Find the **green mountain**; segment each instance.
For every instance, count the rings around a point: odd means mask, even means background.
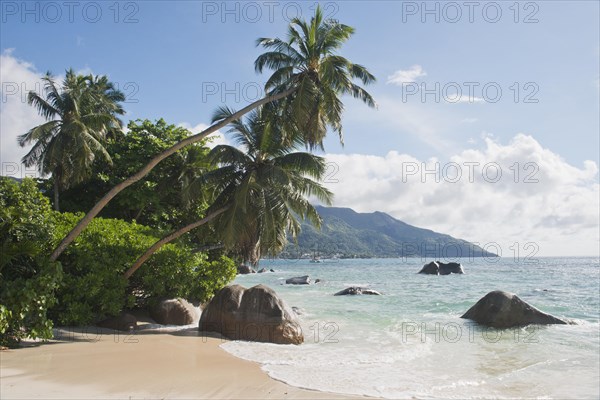
[[[423,257],[443,259],[459,257],[495,257],[496,255],[486,251],[476,245],[461,239],[457,239],[447,235],[409,225],[383,212],[365,213],[358,213],[349,208],[326,207],[316,206],[317,210],[323,219],[323,223],[320,230],[307,223],[302,224],[302,232],[298,238],[298,244],[291,242],[280,257],[289,258],[312,255],[324,258],[337,256],[341,258],[356,257]]]

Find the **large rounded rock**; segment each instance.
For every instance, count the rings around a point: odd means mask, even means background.
[[[434,261],[425,265],[419,272],[421,274],[444,275],[448,275],[452,273],[461,274],[465,274],[461,264],[452,262],[450,263],[443,263],[439,261]]]
[[[131,331],[137,329],[137,318],[131,314],[122,312],[119,316],[108,318],[97,323],[96,326],[121,331]]]
[[[419,274],[428,274],[439,275],[439,266],[437,262],[433,261],[429,263],[423,266],[423,267],[419,272]]]
[[[303,342],[303,334],[294,312],[272,289],[264,285],[258,285],[248,289],[238,285],[230,285],[219,291],[203,311],[199,324],[199,331],[219,333],[230,339],[275,343],[280,344],[299,344]]]
[[[249,274],[257,272],[253,270],[250,266],[244,265],[240,265],[239,267],[238,265],[237,272],[239,274]]]
[[[157,323],[167,325],[188,325],[193,323],[198,319],[199,315],[198,311],[192,304],[185,300],[180,298],[174,299],[163,300],[150,310],[150,315]]]
[[[290,278],[286,280],[286,284],[301,285],[310,284],[310,280],[309,276],[299,276],[301,277],[296,277]]]
[[[334,294],[334,296],[347,295],[381,295],[380,293],[374,290],[358,287],[350,287],[345,289]]]
[[[449,263],[443,263],[438,261],[440,275],[448,275],[452,273],[457,274],[464,274],[464,271],[461,264],[453,262]]]
[[[460,318],[470,319],[482,325],[497,328],[507,328],[532,324],[565,324],[569,323],[549,314],[543,312],[523,301],[515,294],[502,291],[491,291],[482,298],[464,314]]]

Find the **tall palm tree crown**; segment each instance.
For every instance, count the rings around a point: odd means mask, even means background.
[[[200,187],[213,187],[215,199],[212,208],[227,206],[227,210],[218,217],[216,224],[225,245],[238,251],[244,260],[256,265],[262,254],[277,255],[287,243],[287,233],[295,238],[300,230],[300,219],[307,219],[319,227],[321,219],[308,199],[312,197],[326,204],[331,204],[333,194],[318,182],[326,171],[326,164],[323,158],[310,153],[294,151],[304,141],[298,136],[295,141],[289,142],[277,118],[272,118],[275,106],[271,107],[264,106],[250,113],[245,122],[239,120],[232,123],[229,132],[237,146],[221,145],[214,147],[208,157],[219,167],[202,175],[194,184]],[[221,108],[217,113],[216,118],[225,118],[233,111]]]
[[[123,93],[117,90],[105,76],[99,77],[78,75],[71,68],[67,73],[61,88],[59,88],[50,73],[43,77],[45,97],[33,91],[28,94],[28,103],[36,107],[39,113],[48,121],[32,129],[17,138],[21,147],[34,142],[33,146],[21,161],[27,166],[37,165],[39,173],[43,176],[51,173],[54,183],[54,206],[58,210],[58,192],[84,180],[89,176],[92,164],[97,157],[101,157],[110,162],[110,157],[103,145],[106,135],[116,129],[121,129],[122,124],[116,115],[123,115],[125,110],[118,103],[125,100]]]
[[[256,44],[270,50],[256,58],[255,66],[256,72],[262,72],[265,67],[274,71],[265,85],[266,92],[271,95],[287,91],[292,88],[297,89],[280,101],[282,107],[281,111],[287,118],[282,121],[296,123],[298,129],[291,130],[301,132],[309,148],[323,148],[323,140],[329,127],[338,134],[343,145],[342,121],[343,105],[340,95],[350,95],[361,100],[372,108],[377,104],[366,90],[352,81],[356,78],[365,85],[373,83],[376,79],[364,66],[353,63],[336,53],[354,32],[354,28],[330,19],[324,20],[322,11],[319,6],[309,23],[296,18],[289,24],[287,40],[266,38],[259,38]]]

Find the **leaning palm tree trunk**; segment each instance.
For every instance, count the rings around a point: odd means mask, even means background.
[[[227,210],[230,207],[223,207],[210,213],[204,218],[169,234],[153,244],[143,255],[138,258],[132,266],[128,269],[124,275],[124,279],[129,279],[134,272],[141,267],[142,264],[164,245],[178,238],[184,234],[212,220]]]
[[[294,92],[297,88],[292,88],[274,95],[267,96],[249,105],[227,118],[222,120],[199,133],[189,137],[161,153],[152,159],[148,164],[135,174],[125,180],[114,187],[101,199],[92,208],[67,235],[61,242],[53,252],[50,257],[51,261],[56,261],[69,244],[81,233],[98,213],[119,193],[144,177],[161,161],[185,147],[201,140],[210,134],[238,119],[247,113],[260,106],[283,98]]]

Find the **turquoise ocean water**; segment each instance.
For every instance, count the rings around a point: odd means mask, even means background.
[[[600,271],[598,258],[540,258],[523,262],[509,258],[460,260],[467,273],[463,275],[435,276],[416,274],[426,260],[413,259],[326,260],[322,263],[311,263],[307,260],[262,260],[260,267],[273,268],[277,272],[238,276],[234,282],[248,287],[261,283],[272,287],[288,304],[299,308],[305,343],[297,347],[245,342],[226,342],[221,347],[236,356],[261,363],[264,370],[272,377],[294,386],[332,392],[391,398],[600,398],[600,341],[599,337]],[[576,321],[577,325],[534,326],[505,330],[485,329],[459,317],[487,292],[497,289],[512,292],[543,311]],[[365,286],[381,292],[382,296],[332,296],[338,291],[349,286]],[[306,275],[324,282],[308,286],[283,285],[285,278]]]

